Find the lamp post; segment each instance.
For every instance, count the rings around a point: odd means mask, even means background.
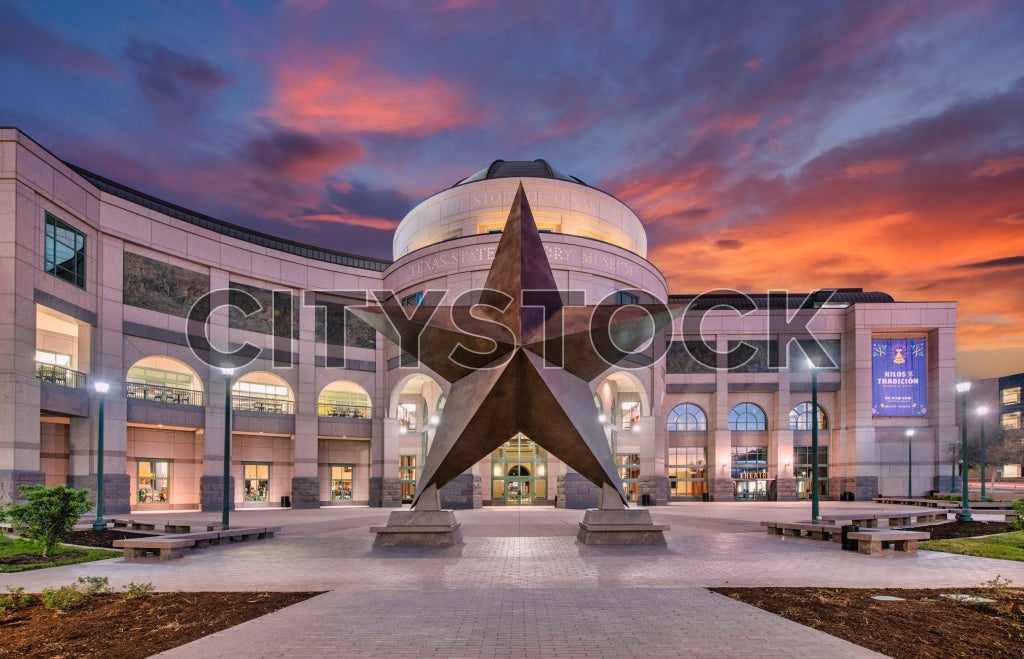
[[[979,417],[980,429],[980,468],[981,488],[980,497],[983,502],[986,498],[985,447],[985,416],[988,410],[987,406],[978,406],[977,413]]]
[[[907,429],[905,432],[907,438],[908,452],[908,498],[913,498],[912,489],[912,440],[914,433],[914,429]]]
[[[973,521],[970,509],[969,502],[967,448],[967,432],[966,423],[967,419],[966,412],[967,394],[972,386],[970,382],[965,381],[957,384],[956,389],[961,396],[961,467],[962,489],[962,505],[961,512],[957,514],[957,521]]]
[[[816,523],[820,521],[819,504],[819,480],[818,417],[818,400],[817,372],[815,364],[809,359],[808,364],[811,373],[812,413],[811,425],[812,433],[812,467],[811,482],[812,522]]]
[[[106,530],[106,523],[103,517],[104,511],[104,491],[103,487],[104,475],[104,408],[105,396],[109,389],[109,383],[98,381],[93,384],[95,391],[99,394],[97,452],[97,484],[96,515],[93,525],[93,531]]]
[[[223,477],[222,512],[222,530],[229,530],[229,522],[230,508],[232,493],[230,483],[231,437],[231,424],[232,400],[231,379],[234,368],[222,368],[225,380],[224,458]]]

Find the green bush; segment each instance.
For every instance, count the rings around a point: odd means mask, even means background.
[[[25,504],[7,504],[0,507],[0,519],[9,519],[16,531],[42,544],[42,556],[47,557],[69,533],[79,518],[93,506],[88,500],[89,490],[77,490],[61,485],[50,488],[40,485],[30,486],[22,485],[18,487],[20,495],[29,501]]]
[[[88,596],[100,594],[106,594],[112,592],[109,586],[109,581],[107,577],[79,577],[77,582]]]
[[[76,584],[54,588],[44,588],[41,595],[45,608],[60,611],[67,611],[81,605],[87,600],[89,596],[86,591]]]
[[[151,583],[144,583],[138,584],[134,582],[131,582],[122,588],[123,597],[126,599],[142,598],[147,597],[153,593],[155,589]]]
[[[0,620],[4,619],[9,611],[14,611],[28,606],[34,601],[32,596],[24,593],[24,588],[15,588],[8,586],[6,595],[0,595]]]
[[[1024,497],[1014,502],[1013,506],[1017,516],[1015,520],[1011,523],[1011,527],[1015,530],[1024,530]]]

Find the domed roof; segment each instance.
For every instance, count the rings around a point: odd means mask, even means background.
[[[531,161],[507,161],[499,159],[494,161],[487,167],[474,174],[455,183],[452,188],[465,184],[488,179],[527,177],[538,178],[549,178],[571,182],[587,186],[585,182],[578,178],[561,172],[554,168],[546,161],[542,159],[538,159]]]

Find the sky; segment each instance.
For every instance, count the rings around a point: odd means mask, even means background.
[[[781,2],[402,0],[375,2],[309,0],[0,2],[0,125],[17,127],[62,159],[192,210],[279,236],[362,255],[391,258],[392,231],[413,205],[497,160],[544,160],[617,197],[634,210],[648,230],[649,256],[678,295],[726,287],[752,293],[848,286],[887,292],[899,301],[958,301],[958,375],[992,378],[1024,370],[1024,0],[1009,2]]]

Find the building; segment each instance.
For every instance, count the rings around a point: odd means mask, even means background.
[[[671,294],[658,267],[646,259],[647,238],[639,218],[619,200],[541,162],[496,162],[412,208],[395,232],[393,262],[333,251],[251,231],[174,205],[63,162],[15,128],[0,129],[0,218],[4,236],[0,285],[0,500],[10,500],[23,482],[95,487],[99,398],[90,383],[105,381],[105,511],[221,508],[226,417],[230,417],[234,506],[399,505],[411,497],[449,387],[345,311],[345,305],[363,304],[364,291],[392,290],[405,305],[416,306],[430,290],[443,290],[449,301],[482,285],[516,187],[523,182],[560,289],[584,292],[588,303],[663,300],[690,307],[668,336],[593,381],[595,413],[603,420],[629,499],[658,506],[674,500],[794,499],[810,493],[812,426],[818,424],[821,495],[833,499],[949,489],[948,448],[958,440],[954,419],[954,302],[897,302],[885,294],[852,289],[808,294],[717,292],[687,295]],[[596,503],[596,490],[525,436],[518,435],[443,490],[443,503],[454,507],[519,504],[582,507]],[[221,371],[223,354],[239,349],[255,356],[228,376]],[[818,409],[814,410],[808,356],[816,361]],[[913,461],[908,470],[908,442],[913,442]]]
[[[983,433],[986,447],[986,480],[994,485],[998,481],[1020,482],[1022,478],[1022,461],[1024,457],[1024,400],[1021,395],[1024,388],[1024,373],[971,381],[969,390],[956,411],[956,423],[962,423],[962,413],[966,412],[969,462],[972,466],[969,474],[972,479],[980,478],[980,446]],[[946,456],[948,464],[958,464],[959,452],[952,456]]]

